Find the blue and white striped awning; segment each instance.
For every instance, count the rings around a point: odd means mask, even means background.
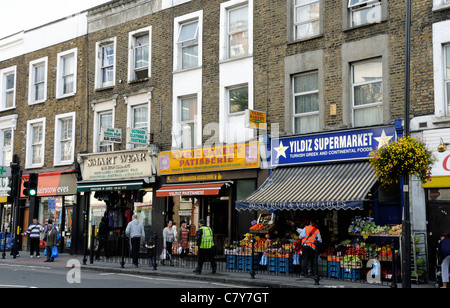
[[[377,179],[371,166],[366,162],[360,162],[356,163],[332,164],[283,168],[277,168],[255,192],[243,200],[236,202],[236,210],[306,210],[349,209],[363,209],[363,203]]]

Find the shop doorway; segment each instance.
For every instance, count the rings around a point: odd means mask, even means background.
[[[218,253],[221,254],[224,252],[222,250],[226,243],[229,243],[230,239],[228,238],[229,230],[229,217],[228,212],[229,205],[228,200],[226,196],[224,201],[220,197],[218,198],[210,199],[209,205],[210,213],[210,219],[211,227],[214,233],[214,242],[216,246],[219,250]]]
[[[435,278],[436,254],[436,250],[438,246],[438,242],[440,239],[440,235],[444,233],[450,233],[450,189],[435,189],[431,190],[428,190],[427,215],[428,225],[427,223],[428,239],[429,263],[430,279]]]

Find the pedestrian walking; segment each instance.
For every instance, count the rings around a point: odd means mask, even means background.
[[[166,227],[163,230],[163,238],[164,246],[163,246],[166,250],[166,258],[164,259],[169,259],[170,261],[170,265],[173,266],[172,254],[173,250],[173,244],[175,241],[175,231],[173,227],[173,222],[174,221],[170,220],[166,223]],[[163,266],[165,261],[163,258],[162,262]]]
[[[98,246],[96,254],[96,260],[100,260],[100,256],[102,249],[104,249],[105,257],[109,258],[107,247],[108,237],[108,231],[109,233],[108,226],[108,218],[104,217],[102,217],[100,224],[99,222],[98,235],[97,234],[98,242]]]
[[[440,240],[438,250],[441,266],[442,280],[443,284],[442,288],[447,288],[447,286],[449,281],[449,277],[450,255],[450,239],[447,234],[443,234],[441,237],[441,242]]]
[[[138,219],[137,215],[135,213],[132,217],[132,221],[127,225],[125,233],[130,239],[132,255],[133,265],[136,269],[138,266],[138,257],[141,239],[143,243],[145,239],[145,233],[144,228],[142,224]]]
[[[40,242],[40,236],[44,229],[41,224],[40,224],[36,218],[34,218],[32,224],[31,224],[26,232],[22,233],[22,235],[28,235],[28,236],[30,240],[30,257],[33,258],[34,254],[35,251],[36,253],[36,258],[40,258],[40,250],[39,246]]]
[[[321,243],[322,240],[319,229],[317,228],[314,220],[311,220],[309,225],[304,228],[301,232],[299,238],[302,239],[302,250],[301,273],[302,276],[312,277],[313,269],[313,261],[315,257],[315,252],[317,243]]]
[[[200,227],[197,232],[197,244],[199,248],[198,251],[198,263],[197,267],[193,272],[200,275],[203,267],[203,263],[208,259],[211,263],[212,273],[216,272],[217,267],[214,256],[214,248],[213,233],[210,227],[206,226],[205,220],[200,218],[199,223]]]
[[[53,252],[54,247],[56,247],[57,243],[57,231],[54,229],[52,224],[48,224],[47,226],[47,230],[45,234],[44,239],[46,242],[46,252],[47,260],[43,262],[52,262],[54,261]]]
[[[180,228],[178,232],[177,238],[178,238],[179,249],[181,249],[180,254],[181,266],[184,267],[185,265],[184,261],[185,257],[189,254],[189,237],[190,231],[186,226],[186,221],[183,220],[181,223]]]

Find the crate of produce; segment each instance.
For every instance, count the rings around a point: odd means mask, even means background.
[[[238,269],[236,268],[237,264],[236,259],[236,255],[233,255],[229,254],[231,255],[226,255],[226,269],[229,270]]]
[[[328,268],[328,278],[334,278],[341,279],[342,277],[342,273],[341,269],[340,262],[330,261],[327,262]]]
[[[349,268],[342,268],[342,279],[350,280],[355,281],[360,279],[360,271],[359,269]]]

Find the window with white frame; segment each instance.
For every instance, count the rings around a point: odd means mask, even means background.
[[[293,106],[294,114],[294,133],[305,133],[316,132],[320,130],[319,121],[319,99],[318,76],[318,72],[313,72],[294,76],[293,77],[293,98],[294,108]]]
[[[47,72],[48,58],[46,57],[41,59],[30,62],[29,75],[29,104],[40,103],[45,101],[47,97]]]
[[[0,111],[16,107],[15,106],[16,96],[16,66],[4,69],[0,71],[0,87],[1,91],[0,104]]]
[[[320,0],[294,0],[294,40],[304,39],[310,37],[316,36],[320,34]]]
[[[54,164],[57,165],[72,164],[74,160],[75,134],[75,112],[59,115],[55,116],[55,127]]]
[[[241,114],[246,111],[245,110],[249,108],[248,105],[249,100],[248,99],[248,86],[242,86],[244,87],[229,88],[228,90],[229,114],[231,116],[239,114]]]
[[[98,145],[97,152],[109,152],[113,151],[113,143],[109,142],[102,141],[101,138],[101,134],[102,128],[113,128],[113,112],[114,111],[110,110],[108,111],[104,111],[100,112],[97,114],[98,124],[98,130],[97,135]]]
[[[42,119],[31,120],[27,122],[27,145],[26,166],[27,168],[40,167],[44,166],[45,130],[45,118],[40,118]]]
[[[366,24],[381,22],[382,11],[381,0],[348,0],[348,4],[350,23],[349,23],[351,27],[354,27]]]
[[[198,115],[197,98],[195,97],[186,98],[180,99],[180,115],[181,133],[180,131],[181,139],[181,149],[187,149],[194,148],[197,144],[197,140],[198,118],[197,120]]]
[[[131,128],[146,130],[148,134],[149,132],[149,116],[148,103],[140,105],[135,105],[131,107]],[[139,145],[133,145],[134,148],[139,147]]]
[[[228,54],[228,58],[233,58],[238,57],[245,56],[249,54],[249,8],[247,4],[243,6],[228,8],[227,13],[227,38]]]
[[[1,157],[0,161],[3,166],[9,166],[12,161],[12,138],[13,132],[12,128],[5,128],[0,131],[0,144],[2,148],[1,151]]]
[[[142,80],[150,77],[150,56],[151,27],[142,29],[129,33],[129,81]]]
[[[383,123],[383,99],[382,78],[383,74],[382,67],[382,58],[377,58],[371,60],[358,62],[351,65],[352,81],[352,96],[353,122],[354,126],[367,126],[381,124]]]
[[[57,72],[56,93],[56,97],[60,98],[73,95],[76,93],[77,69],[77,48],[71,50],[59,53],[57,57]]]
[[[450,115],[450,45],[448,45],[444,47],[445,61],[444,59],[445,65],[444,73],[445,83],[445,95],[447,110],[447,115]]]
[[[177,42],[177,46],[179,58],[178,62],[182,69],[186,69],[198,67],[199,63],[199,42],[198,38],[199,32],[199,23],[197,19],[193,21],[184,23],[180,25]]]
[[[97,41],[96,48],[97,52],[96,71],[96,88],[101,88],[113,86],[115,85],[115,76],[116,54],[116,38],[98,42]]]

